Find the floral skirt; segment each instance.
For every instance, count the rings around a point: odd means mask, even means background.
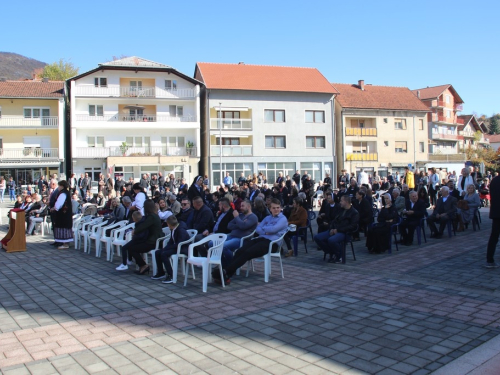
[[[71,228],[56,228],[58,227],[54,228],[54,234],[55,242],[59,242],[64,243],[73,241],[73,232]]]

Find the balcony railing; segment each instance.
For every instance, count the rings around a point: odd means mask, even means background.
[[[98,115],[94,116],[89,115],[77,114],[75,119],[78,121],[94,121],[125,122],[195,122],[196,120],[195,116],[188,116],[172,117],[168,115],[149,115],[145,114],[143,115],[111,114]]]
[[[377,136],[377,129],[375,128],[346,128],[346,136]]]
[[[455,104],[454,109],[455,107],[455,111],[463,111],[463,104]]]
[[[346,160],[349,161],[377,161],[378,159],[378,154],[376,153],[346,153]]]
[[[464,153],[446,154],[438,153],[428,154],[429,158],[429,161],[444,162],[466,161],[467,157]]]
[[[23,116],[0,116],[0,127],[4,126],[25,127],[58,127],[58,116],[47,116],[35,118],[26,118]]]
[[[0,159],[19,159],[23,160],[32,159],[59,159],[59,152],[58,148],[12,148],[14,149],[6,148],[2,148],[0,151]]]
[[[222,145],[222,156],[252,156],[252,145]],[[211,145],[211,156],[220,156],[220,145]]]
[[[434,107],[445,107],[446,105],[445,101],[440,100],[436,100],[432,102],[434,103],[432,104],[436,104],[434,105],[432,106]]]
[[[120,156],[124,157],[145,156],[197,156],[197,151],[196,147],[186,148],[188,147],[169,147],[165,146],[155,147],[146,146],[142,147],[129,147],[123,148],[118,146],[116,147],[77,147],[74,151],[73,158],[80,158],[103,159],[110,157],[116,157]]]
[[[195,98],[195,89],[169,89],[157,87],[141,87],[119,86],[97,87],[90,85],[80,85],[75,87],[75,96],[117,97],[150,98],[170,98],[174,99],[181,98]]]
[[[210,128],[213,129],[220,129],[222,124],[222,129],[237,130],[252,130],[252,119],[211,119]]]
[[[464,124],[464,120],[457,117],[456,119],[445,117],[447,116],[444,116],[436,114],[431,114],[431,118],[430,121],[435,122],[441,122],[449,124],[459,124],[463,125]]]
[[[434,139],[439,140],[437,139],[446,140],[455,140],[455,141],[459,140],[463,140],[463,135],[452,134],[434,133],[433,131],[432,135],[432,139]]]

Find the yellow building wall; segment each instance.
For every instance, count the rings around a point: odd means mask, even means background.
[[[27,99],[0,99],[0,105],[2,113],[2,116],[24,116],[24,107],[37,107],[50,108],[50,116],[58,116],[58,110],[59,100]]]
[[[156,115],[157,111],[156,110],[156,105],[142,105],[141,103],[141,106],[145,107],[144,111],[143,112],[144,115]],[[123,104],[118,106],[119,110],[119,114],[122,115],[126,116],[130,115],[130,109],[126,108],[124,108],[130,104]]]
[[[130,81],[141,81],[142,83],[142,87],[155,87],[155,79],[132,78],[131,78],[120,78],[120,86],[129,87],[130,87]]]
[[[35,129],[31,128],[29,129],[8,129],[0,131],[0,138],[2,138],[3,148],[24,148],[23,137],[51,137],[51,148],[59,148],[58,129]]]

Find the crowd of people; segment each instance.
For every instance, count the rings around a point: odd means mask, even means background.
[[[223,233],[227,235],[222,254],[223,275],[225,283],[229,283],[232,276],[246,262],[267,253],[270,242],[283,237],[286,247],[285,256],[293,255],[291,238],[308,225],[308,211],[312,209],[312,198],[321,192],[320,209],[317,218],[318,232],[313,239],[331,263],[342,263],[342,247],[348,236],[357,241],[364,232],[368,253],[380,253],[389,249],[391,236],[396,225],[403,245],[412,246],[415,230],[426,217],[433,238],[440,238],[449,222],[459,231],[465,231],[474,218],[476,210],[490,201],[490,176],[484,176],[476,169],[463,168],[459,176],[453,172],[445,175],[433,168],[429,168],[426,174],[406,169],[402,176],[389,174],[383,178],[361,171],[356,177],[343,170],[337,179],[338,189],[332,189],[333,184],[329,175],[317,184],[306,171],[302,174],[298,171],[291,177],[280,173],[273,183],[269,184],[262,173],[245,177],[243,173],[236,181],[227,173],[223,183],[215,189],[210,189],[207,176],[196,176],[189,186],[183,178],[177,179],[172,175],[165,178],[160,174],[150,177],[145,173],[137,183],[132,179],[123,182],[122,177],[100,176],[97,195],[90,191],[91,180],[87,173],[77,178],[74,174],[67,180],[58,181],[57,175],[37,180],[37,192],[26,191],[16,199],[15,208],[26,210],[26,235],[35,235],[35,225],[47,216],[51,218],[54,236],[54,245],[59,249],[67,249],[73,240],[72,216],[93,207],[109,224],[124,220],[135,223],[132,239],[123,247],[121,264],[115,269],[122,272],[133,266],[138,268],[137,273],[143,275],[150,273],[150,266],[143,260],[143,254],[155,249],[157,239],[163,235],[162,228],[169,227],[171,235],[167,245],[155,253],[158,270],[151,278],[169,284],[173,279],[170,257],[177,252],[177,244],[189,238],[188,229],[196,230],[195,243],[214,233]],[[195,247],[195,255],[207,256],[207,246]],[[215,281],[221,282],[221,275],[215,270],[212,275]],[[254,237],[241,244],[241,239],[253,233]],[[486,265],[496,265],[491,254]],[[187,256],[187,245],[180,250]]]

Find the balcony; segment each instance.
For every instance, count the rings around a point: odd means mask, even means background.
[[[462,135],[452,134],[434,133],[433,131],[432,135],[432,139],[435,140],[447,140],[454,141],[463,140],[464,138],[464,136]]]
[[[372,136],[376,137],[377,135],[377,129],[375,128],[346,128],[346,136]]]
[[[440,122],[448,124],[455,124],[453,125],[459,124],[463,125],[465,120],[457,118],[455,119],[433,113],[429,115],[431,116],[430,117],[429,120],[433,122]]]
[[[130,157],[153,156],[190,156],[197,157],[197,148],[195,147],[190,148],[184,147],[169,147],[165,146],[161,147],[128,147],[125,149],[118,146],[116,147],[77,147],[74,151],[72,157],[75,158],[98,159],[104,159],[108,157]]]
[[[346,153],[346,161],[377,161],[378,159],[378,153]]]
[[[54,128],[58,127],[58,116],[47,116],[35,118],[26,118],[23,116],[0,116],[0,127],[11,127],[28,128],[33,127]]]
[[[223,145],[222,148],[222,156],[252,156],[252,145]],[[222,146],[217,145],[211,145],[211,156],[220,156],[220,148]]]
[[[210,129],[219,129],[222,122],[222,130],[252,130],[252,119],[222,119],[212,118],[210,121]]]
[[[454,107],[455,111],[461,112],[462,110],[463,112],[463,104],[455,104]]]
[[[134,98],[155,98],[178,99],[195,98],[196,94],[194,89],[168,89],[157,87],[141,87],[119,86],[97,87],[93,85],[79,85],[75,87],[75,96],[92,97],[120,97],[125,98],[129,97]]]
[[[432,107],[445,107],[446,105],[445,101],[439,100],[433,100],[432,103]]]
[[[142,115],[114,114],[99,115],[95,116],[76,114],[76,121],[106,122],[145,122],[143,123],[152,122],[195,122],[196,120],[195,116],[188,116],[172,117],[168,115],[150,115],[146,114]]]
[[[19,160],[36,160],[55,159],[59,159],[59,148],[3,148],[0,151],[0,160],[12,159]]]
[[[440,162],[465,162],[466,160],[466,155],[462,153],[458,154],[450,154],[435,153],[427,155],[429,156],[429,161]]]

